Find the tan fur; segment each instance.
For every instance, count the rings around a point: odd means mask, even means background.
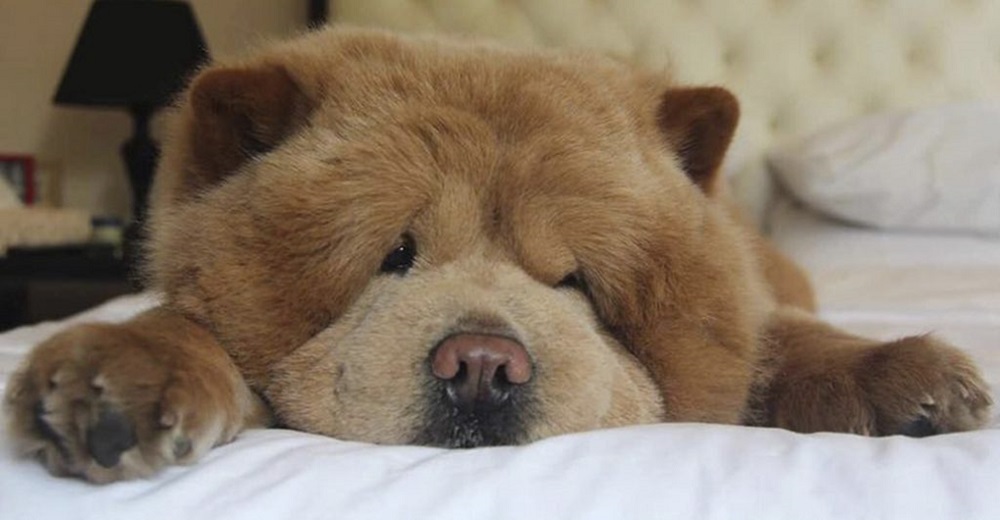
[[[438,390],[426,364],[431,348],[450,333],[502,333],[524,344],[535,365],[515,443],[585,429],[668,420],[771,424],[807,431],[820,428],[880,435],[905,431],[911,421],[928,416],[937,432],[974,427],[982,422],[989,400],[973,366],[953,348],[924,337],[884,346],[836,331],[805,314],[815,306],[805,274],[741,221],[716,173],[739,119],[735,98],[720,88],[677,88],[664,76],[591,55],[516,51],[475,42],[332,28],[265,50],[247,61],[216,65],[198,76],[181,102],[157,180],[150,229],[149,281],[166,295],[165,307],[125,325],[73,330],[38,347],[12,384],[6,403],[27,452],[44,452],[47,466],[98,481],[137,476],[176,460],[162,452],[164,430],[204,447],[229,440],[236,431],[264,421],[250,391],[263,395],[281,424],[363,442],[452,444],[426,436],[428,402]],[[137,427],[139,445],[126,451],[118,468],[99,468],[89,461],[81,428],[62,428],[53,400],[72,398],[87,388],[42,385],[51,370],[111,379],[116,392],[148,407],[179,394],[187,399],[180,413],[227,418],[217,430],[189,424],[152,429],[137,408],[92,397],[89,407],[122,407]],[[382,260],[406,235],[417,247],[416,264],[404,275],[378,273]],[[69,465],[60,462],[56,442],[33,423],[33,409],[40,401],[57,436],[73,439]],[[577,288],[558,285],[574,272],[586,283]],[[171,381],[184,373],[184,383],[141,386],[139,381]],[[134,365],[100,365],[111,355]],[[919,408],[928,395],[938,409]],[[837,412],[821,420],[833,400]],[[204,392],[222,399],[197,400]]]
[[[990,399],[974,365],[966,356],[930,336],[918,336],[882,343],[846,334],[797,309],[785,308],[774,314],[768,329],[769,336],[781,342],[779,371],[773,377],[766,404],[770,424],[803,432],[835,430],[871,435],[902,432],[917,418],[925,418],[940,433],[969,430],[983,425],[988,418]]]

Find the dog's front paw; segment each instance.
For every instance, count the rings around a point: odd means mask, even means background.
[[[983,426],[988,421],[992,400],[987,386],[979,374],[974,363],[962,352],[930,336],[915,336],[878,346],[865,354],[860,360],[856,373],[873,412],[874,426],[873,434],[882,435],[898,434],[919,437],[942,433],[970,430]]]
[[[239,411],[227,409],[227,402],[236,402],[227,393],[231,384],[179,361],[175,352],[158,337],[125,326],[88,324],[75,327],[55,336],[34,349],[22,367],[11,379],[4,400],[12,438],[22,453],[35,456],[54,474],[79,476],[98,483],[146,476],[167,465],[194,461],[214,445],[231,439],[238,432]]]

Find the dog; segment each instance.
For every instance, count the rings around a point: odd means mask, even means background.
[[[168,465],[191,463],[247,428],[275,425],[356,441],[465,448],[524,443],[569,432],[668,421],[689,421],[774,426],[796,431],[919,436],[977,428],[987,419],[992,400],[975,366],[962,352],[928,335],[883,342],[852,336],[816,319],[810,285],[803,272],[742,220],[718,172],[740,117],[737,100],[721,87],[678,87],[669,77],[610,58],[565,51],[517,50],[477,41],[332,27],[272,46],[245,60],[214,65],[198,73],[178,103],[154,188],[149,228],[147,279],[163,296],[163,304],[124,323],[76,325],[35,347],[11,381],[5,399],[10,433],[22,453],[37,457],[51,472],[101,483],[147,476]]]

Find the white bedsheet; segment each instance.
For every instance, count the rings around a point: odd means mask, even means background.
[[[249,431],[190,468],[171,468],[151,480],[102,486],[49,477],[37,463],[12,458],[7,438],[0,434],[0,519],[77,519],[364,518],[549,518],[845,519],[1000,519],[1000,429],[918,439],[895,438],[873,439],[837,434],[800,435],[780,430],[685,424],[628,428],[557,437],[524,447],[449,451],[427,448],[369,446],[281,430]],[[789,207],[775,225],[779,243],[816,274],[824,315],[847,328],[882,338],[931,330],[969,350],[981,363],[994,390],[1000,386],[1000,291],[1000,244],[913,236],[887,237],[803,217]],[[66,324],[61,322],[20,329],[0,336],[0,387],[27,348]],[[75,319],[121,320],[153,302],[148,296],[119,299]]]

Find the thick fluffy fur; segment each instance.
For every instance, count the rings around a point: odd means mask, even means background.
[[[822,429],[878,435],[931,433],[972,428],[983,422],[990,400],[973,365],[959,351],[925,336],[884,344],[840,333],[812,317],[812,291],[801,272],[740,220],[716,174],[739,118],[735,98],[720,88],[676,88],[668,78],[593,55],[515,51],[472,42],[339,29],[322,31],[264,51],[248,61],[214,66],[199,74],[181,102],[156,185],[151,227],[149,280],[166,295],[164,306],[121,326],[87,325],[59,335],[36,348],[12,383],[5,400],[15,437],[54,471],[105,481],[147,474],[166,464],[191,461],[244,428],[267,422],[265,407],[280,424],[350,440],[468,446],[524,442],[571,431],[659,421],[702,421],[777,425],[806,432]],[[451,406],[427,362],[436,345],[456,334],[499,335],[524,346],[532,361],[532,381],[514,388],[500,411],[465,413]],[[380,272],[386,254],[413,241],[415,258],[409,269]]]

